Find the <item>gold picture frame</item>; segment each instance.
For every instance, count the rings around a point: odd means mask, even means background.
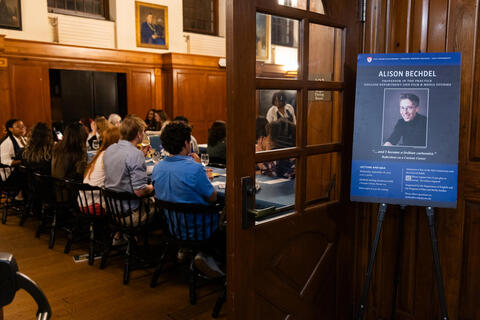
[[[271,27],[270,20],[270,15],[265,14],[256,12],[256,60],[262,60],[264,61],[269,59],[270,53],[270,31]]]
[[[136,17],[135,21],[136,29],[136,41],[137,47],[144,47],[160,49],[169,49],[168,16],[168,7],[166,6],[158,5],[136,1],[135,4],[135,13]]]

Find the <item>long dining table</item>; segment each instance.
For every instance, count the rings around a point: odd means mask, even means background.
[[[257,174],[255,178],[257,186],[256,199],[255,198],[256,208],[263,208],[274,207],[279,208],[293,205],[295,201],[295,180],[268,176],[267,175]],[[205,167],[212,169],[214,176],[212,183],[216,190],[219,197],[225,199],[225,188],[227,176],[227,171],[225,168]],[[151,159],[146,159],[147,174],[151,176],[154,167],[156,163]],[[89,160],[92,159],[96,151],[88,151]]]

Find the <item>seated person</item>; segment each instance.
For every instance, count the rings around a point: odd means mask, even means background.
[[[52,176],[61,179],[66,178],[80,181],[83,177],[83,175],[88,159],[85,142],[87,137],[87,134],[82,124],[77,122],[70,124],[66,127],[63,139],[54,146],[52,154],[52,161],[51,170]]]
[[[265,132],[267,136],[263,137],[259,131],[257,140],[256,151],[265,151],[283,148],[295,147],[296,141],[296,126],[291,122],[284,119],[280,119],[267,124]],[[285,178],[295,178],[295,159],[282,159],[279,160],[257,164],[257,166],[261,173],[269,176],[273,176]]]
[[[291,104],[286,103],[286,95],[282,90],[273,94],[272,99],[272,105],[269,109],[266,115],[266,118],[269,123],[276,121],[280,119],[286,119],[296,125],[295,111]]]
[[[199,149],[198,144],[196,138],[192,135],[191,134],[190,151],[192,153],[196,153],[198,156],[199,152]],[[182,116],[178,116],[174,118],[174,121],[179,121],[183,122],[188,125],[189,124],[189,120],[186,117]]]
[[[118,127],[114,126],[105,130],[102,135],[103,137],[102,144],[90,163],[88,164],[84,174],[83,183],[93,186],[104,187],[105,176],[104,163],[103,159],[104,159],[105,150],[111,145],[118,142],[120,138],[120,131]],[[100,201],[100,195],[98,191],[94,191],[93,200],[90,193],[86,193],[86,197],[85,201],[87,206],[93,206],[89,212],[95,212],[98,216],[102,211],[100,206],[100,202],[105,209],[105,200]]]
[[[145,160],[145,154],[141,150],[137,149],[137,145],[143,140],[146,126],[145,122],[141,119],[135,116],[127,116],[122,122],[120,126],[120,139],[118,143],[115,143],[106,149],[103,161],[105,173],[105,181],[104,185],[106,189],[110,189],[119,192],[128,192],[133,193],[139,197],[150,195],[153,191],[153,185],[148,183]],[[133,203],[133,223],[136,224],[140,223],[139,218],[139,214],[135,211],[140,207],[140,202]],[[146,219],[146,214],[141,217]]]
[[[11,119],[6,122],[5,126],[7,131],[5,138],[0,145],[0,157],[1,163],[6,165],[13,166],[21,163],[21,156],[26,143],[25,134],[26,136],[26,128],[22,120],[18,119]]]
[[[109,115],[108,120],[113,126],[119,127],[122,120],[121,116],[115,113],[113,113]]]
[[[24,151],[22,156],[25,165],[37,172],[48,175],[51,175],[51,167],[52,151],[54,144],[53,136],[50,129],[46,123],[40,122],[33,127]]]
[[[162,132],[161,137],[164,149],[170,154],[156,165],[153,171],[152,179],[155,187],[155,197],[164,201],[178,203],[189,203],[207,205],[214,203],[217,199],[217,192],[210,182],[206,172],[203,167],[199,162],[198,155],[190,153],[191,131],[191,127],[184,122],[180,121],[175,121],[166,125]],[[212,257],[208,256],[203,253],[199,253],[195,258],[195,264],[198,269],[208,276],[215,277],[224,275]],[[215,234],[209,238],[214,246],[222,246],[225,242],[221,240],[212,240],[218,237],[222,237],[216,228]],[[218,225],[218,217],[212,221],[205,221],[202,223]]]
[[[0,160],[3,165],[14,166],[19,165],[22,161],[22,155],[26,142],[25,136],[26,134],[26,128],[22,120],[18,119],[10,119],[5,123],[6,131],[6,137],[0,145]],[[23,180],[18,170],[9,171],[8,169],[0,172],[2,180],[6,180],[9,185],[15,190],[20,190],[22,180]],[[20,192],[15,199],[22,200],[23,196]]]
[[[207,154],[209,155],[210,163],[215,163],[226,164],[226,125],[224,121],[216,120],[212,125],[208,131],[208,137]]]

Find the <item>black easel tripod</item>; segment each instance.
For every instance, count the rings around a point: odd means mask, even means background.
[[[436,276],[441,309],[441,320],[448,320],[447,308],[443,283],[436,236],[435,229],[434,209],[431,207],[426,207],[426,211],[430,232]],[[381,203],[379,207],[377,224],[375,236],[367,270],[365,283],[363,289],[358,314],[356,320],[362,320],[365,311],[370,283],[380,235],[383,221],[386,213],[387,204]],[[402,212],[403,214],[403,207]]]

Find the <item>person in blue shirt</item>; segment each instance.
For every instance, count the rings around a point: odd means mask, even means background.
[[[187,203],[208,205],[217,201],[217,193],[210,181],[208,175],[210,171],[206,172],[196,154],[190,153],[191,131],[191,127],[183,121],[173,121],[165,126],[160,137],[164,149],[170,154],[157,164],[153,170],[152,179],[155,191],[155,197],[163,201],[178,203]],[[199,253],[195,258],[195,265],[201,272],[210,277],[216,277],[224,275],[213,258],[205,253]],[[218,226],[218,215],[210,221],[201,222]],[[223,236],[217,236],[213,233],[209,239],[211,240]],[[222,240],[214,240],[211,242],[218,242],[222,243]],[[214,232],[217,233],[218,229]]]

